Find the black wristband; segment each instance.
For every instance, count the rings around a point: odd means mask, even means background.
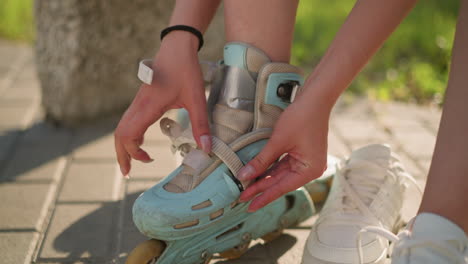
[[[189,32],[195,35],[199,40],[199,46],[198,51],[201,49],[204,43],[203,36],[201,32],[193,27],[184,25],[176,25],[174,26],[168,27],[161,31],[160,37],[161,41],[166,35],[172,31],[180,30]]]

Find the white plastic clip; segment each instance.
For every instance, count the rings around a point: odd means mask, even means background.
[[[146,59],[141,61],[140,60],[138,72],[137,77],[144,83],[150,85],[152,84],[153,76],[152,64],[152,60],[150,59]]]
[[[292,90],[291,95],[290,102],[293,103],[295,99],[297,94],[299,91],[300,87],[299,85],[295,85],[293,89]]]

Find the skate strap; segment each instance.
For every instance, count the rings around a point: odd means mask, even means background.
[[[212,136],[212,151],[219,159],[223,161],[233,174],[235,176],[238,172],[244,165],[243,163],[234,151],[225,143],[220,139],[214,136]]]
[[[161,131],[167,136],[169,137],[172,143],[172,151],[175,152],[184,144],[189,144],[194,147],[189,151],[191,152],[186,153],[183,162],[183,164],[191,168],[198,174],[202,171],[207,168],[210,163],[211,159],[209,155],[198,149],[196,149],[196,143],[191,132],[191,128],[184,129],[175,121],[168,118],[163,118],[160,122]],[[216,136],[212,136],[212,153],[216,155],[229,169],[235,178],[238,172],[244,165],[240,159],[230,146],[229,146]],[[241,184],[237,180],[236,184]]]

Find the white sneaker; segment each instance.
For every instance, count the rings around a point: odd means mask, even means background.
[[[359,260],[358,247],[356,243],[359,234],[364,258],[362,263],[383,263],[387,255],[388,241],[382,237],[371,233],[358,233],[365,227],[369,226],[378,227],[387,230],[396,230],[400,224],[400,213],[407,180],[415,181],[404,169],[389,147],[385,145],[369,145],[353,152],[348,160],[338,170],[334,179],[330,194],[321,213],[308,238],[304,251],[302,264],[314,264],[355,263]]]
[[[436,214],[426,213],[421,213],[408,225],[408,229],[401,231],[397,237],[393,234],[377,229],[363,231],[380,234],[395,243],[392,255],[392,264],[464,264],[468,263],[468,238],[462,229],[449,220]]]

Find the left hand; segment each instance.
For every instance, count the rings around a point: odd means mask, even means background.
[[[281,115],[275,126],[272,136],[266,145],[256,157],[240,170],[237,176],[241,181],[258,179],[249,186],[240,196],[240,202],[246,202],[253,199],[247,211],[253,212],[263,207],[281,196],[302,186],[310,181],[320,177],[326,168],[327,154],[327,141],[329,112],[322,107],[313,104],[303,96],[289,106]],[[277,161],[283,153],[288,153],[285,157],[278,162]]]

